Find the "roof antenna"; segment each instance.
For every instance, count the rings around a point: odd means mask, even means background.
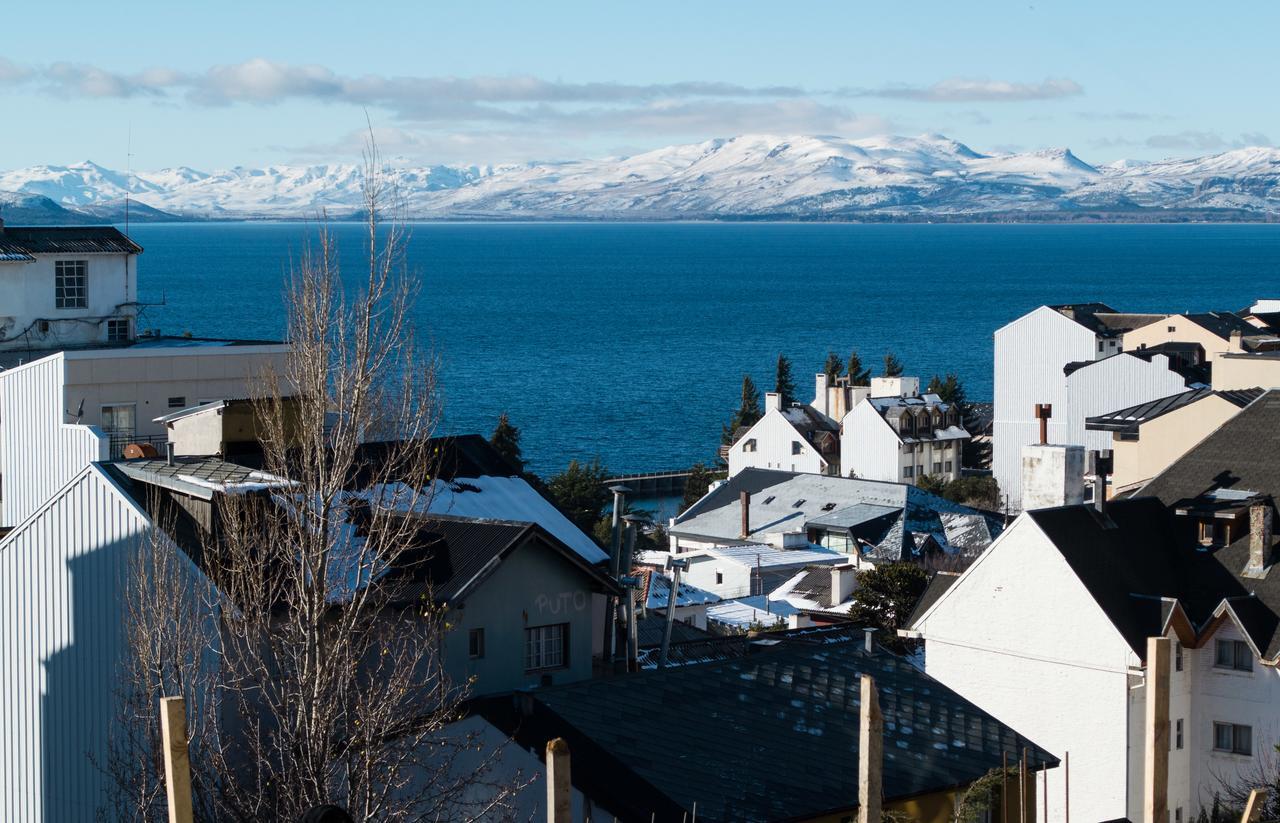
[[[125,208],[125,236],[129,239],[130,198],[131,178],[132,174],[131,169],[132,154],[131,147],[131,121],[127,128],[126,175]]]

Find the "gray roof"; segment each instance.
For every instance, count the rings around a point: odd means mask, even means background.
[[[1095,302],[1087,303],[1054,305],[1049,307],[1097,334],[1104,337],[1114,337],[1164,318],[1168,314],[1151,314],[1118,312],[1106,304]]]
[[[1144,423],[1212,396],[1218,396],[1242,409],[1262,394],[1262,389],[1228,390],[1213,390],[1206,387],[1176,394],[1105,414],[1087,418],[1085,427],[1090,430],[1116,432],[1129,437],[1137,437],[1140,425]]]
[[[1057,764],[1059,760],[907,661],[884,650],[864,651],[861,628],[841,626],[790,637],[784,634],[744,656],[538,690],[518,723],[517,740],[536,747],[553,737],[564,736],[575,755],[573,781],[622,820],[677,819],[696,804],[698,819],[710,821],[806,819],[851,811],[859,805],[857,773],[861,675],[874,676],[884,720],[883,794],[888,801],[964,787],[1002,764],[1002,756],[1016,762],[1025,746],[1034,769]]]
[[[11,261],[32,261],[35,254],[140,254],[143,249],[112,226],[36,227],[0,226],[0,260]]]

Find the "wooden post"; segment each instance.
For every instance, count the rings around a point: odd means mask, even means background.
[[[1008,823],[1009,810],[1008,777],[1008,755],[1007,751],[1002,751],[1002,757],[1001,776],[1002,780],[1001,789],[1001,812],[1000,823]]]
[[[571,823],[570,759],[568,743],[562,738],[555,738],[547,743],[546,750],[547,808],[547,823]]]
[[[1263,806],[1267,797],[1268,791],[1265,789],[1253,789],[1250,793],[1248,800],[1241,818],[1241,823],[1256,823],[1260,818]]]
[[[1027,823],[1027,748],[1024,746],[1019,764],[1019,817],[1020,823]]]
[[[1070,776],[1069,751],[1064,752],[1064,823],[1070,823],[1070,818],[1069,806],[1070,798]]]
[[[1144,823],[1168,823],[1168,758],[1169,752],[1170,658],[1171,641],[1165,637],[1149,637],[1147,644],[1145,698],[1144,755],[1144,776],[1143,793]]]
[[[165,697],[160,700],[163,751],[164,755],[168,816],[170,823],[192,823],[193,817],[191,790],[191,779],[185,715],[185,700],[180,697]]]
[[[881,823],[882,815],[883,721],[874,680],[871,676],[863,674],[861,678],[861,691],[859,753],[858,823]]]

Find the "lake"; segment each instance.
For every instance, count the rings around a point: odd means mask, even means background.
[[[993,330],[1040,304],[1099,300],[1129,311],[1237,310],[1261,296],[1280,297],[1280,225],[895,225],[738,223],[594,224],[433,223],[412,225],[407,261],[423,284],[416,311],[420,338],[431,341],[443,364],[444,431],[488,433],[504,409],[522,430],[526,457],[538,473],[552,474],[573,458],[599,457],[616,473],[675,468],[714,458],[722,425],[736,406],[742,373],[751,373],[763,391],[771,388],[777,354],[791,357],[801,399],[811,399],[813,377],[830,349],[846,357],[852,348],[877,368],[887,350],[902,358],[908,375],[956,372],[973,400],[990,398]],[[160,303],[145,309],[137,327],[202,336],[279,337],[283,330],[283,276],[316,228],[298,223],[133,224],[131,234],[145,249],[138,266],[142,300]],[[348,276],[359,278],[363,226],[332,225]]]

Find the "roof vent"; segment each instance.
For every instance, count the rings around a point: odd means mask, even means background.
[[[1242,576],[1253,578],[1265,577],[1270,567],[1273,536],[1273,510],[1270,499],[1253,503],[1249,508],[1249,559]]]

